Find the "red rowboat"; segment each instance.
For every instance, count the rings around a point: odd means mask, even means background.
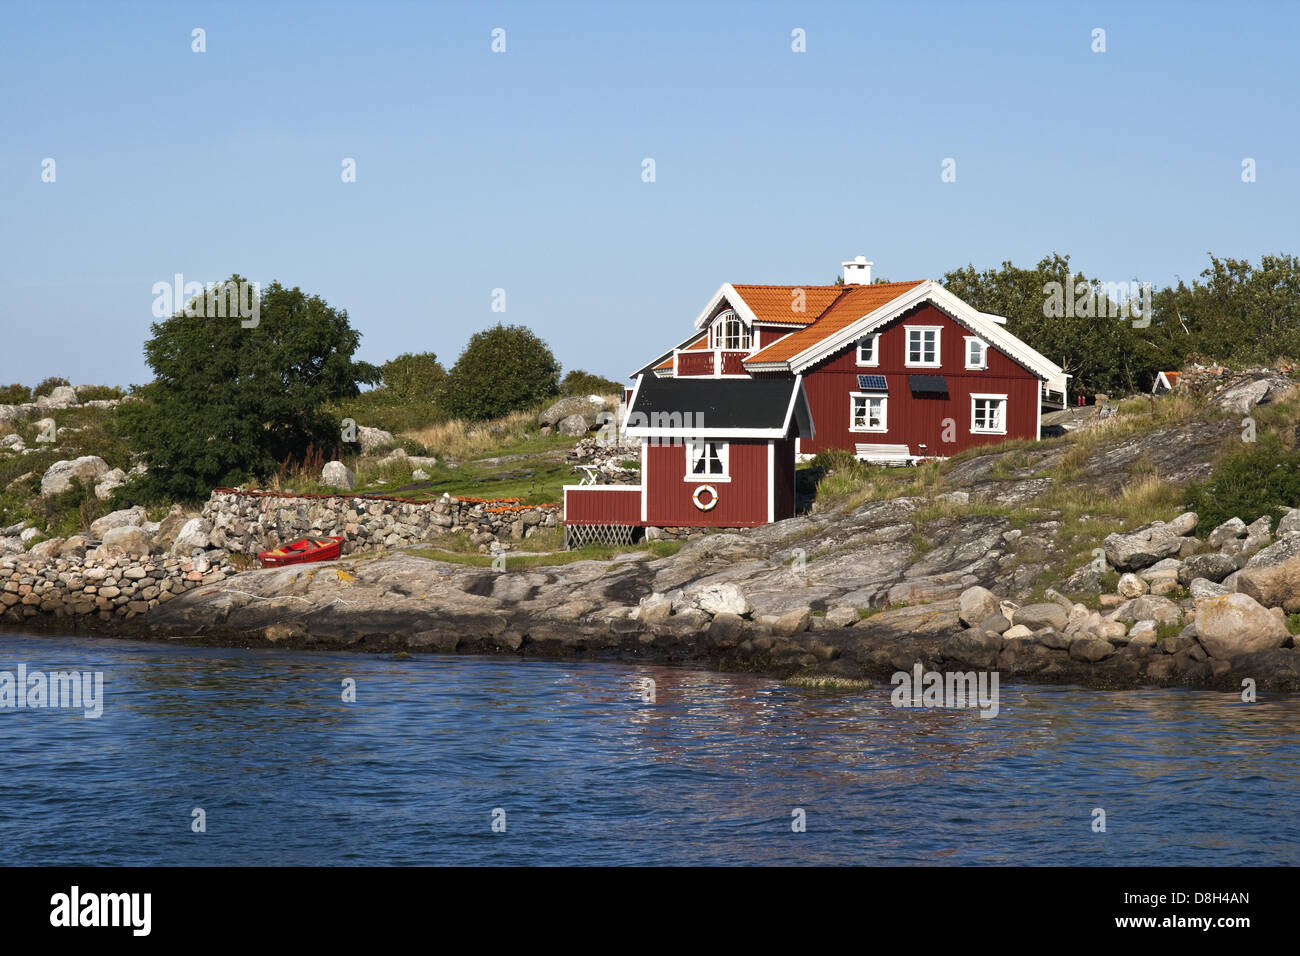
[[[268,568],[338,559],[340,555],[341,544],[345,538],[339,536],[306,537],[278,549],[261,552],[257,556],[263,567]]]

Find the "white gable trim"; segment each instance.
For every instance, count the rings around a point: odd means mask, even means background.
[[[752,328],[758,319],[748,305],[729,282],[722,285],[696,319],[694,325],[696,329],[703,329],[707,327],[714,312],[720,303],[724,301]]]
[[[1068,376],[1062,369],[989,318],[932,280],[928,280],[855,321],[791,358],[788,363],[772,363],[778,367],[787,366],[797,374],[853,344],[864,335],[898,318],[909,310],[928,302],[1017,362],[1041,379],[1062,384]],[[751,363],[748,368],[759,371],[760,366]]]

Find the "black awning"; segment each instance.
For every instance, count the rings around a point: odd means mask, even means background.
[[[909,375],[909,387],[912,392],[926,394],[946,394],[948,390],[944,376],[928,375]]]

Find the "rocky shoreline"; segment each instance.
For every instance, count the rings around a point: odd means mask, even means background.
[[[1241,693],[1245,680],[1261,691],[1300,691],[1300,648],[1270,625],[1280,613],[1262,609],[1262,642],[1217,641],[1200,632],[1215,605],[1255,600],[1219,585],[1193,588],[1198,596],[1180,603],[1150,592],[1168,579],[1168,567],[1148,576],[1143,593],[1102,614],[1052,592],[1044,603],[1017,606],[968,579],[988,576],[943,570],[907,584],[936,592],[934,598],[907,606],[860,610],[864,581],[888,564],[893,525],[883,523],[903,505],[899,499],[866,506],[851,515],[855,539],[872,539],[876,563],[852,549],[853,591],[825,584],[850,569],[834,560],[793,561],[788,539],[850,524],[812,516],[739,534],[715,534],[690,542],[671,558],[633,551],[609,561],[586,561],[546,568],[494,570],[436,561],[401,552],[354,556],[337,562],[246,572],[201,585],[144,613],[108,623],[93,617],[79,620],[89,633],[220,646],[422,653],[427,652],[683,664],[824,683],[882,681],[919,663],[928,671],[997,670],[1002,680],[1073,684],[1103,689],[1180,685]],[[972,572],[998,566],[996,547],[973,562],[961,552],[974,544],[964,536],[948,545],[946,562],[958,561]],[[1174,540],[1188,522],[1187,516],[1164,525],[1132,534]],[[25,621],[66,631],[79,626],[69,615],[44,615]],[[898,593],[893,571],[871,591],[878,596]],[[1161,636],[1161,624],[1176,612],[1176,633]],[[1116,554],[1133,555],[1118,542],[1110,543]]]

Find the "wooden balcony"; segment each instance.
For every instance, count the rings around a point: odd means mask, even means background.
[[[677,377],[702,377],[743,376],[747,374],[743,366],[743,361],[750,353],[744,350],[702,349],[677,350],[675,356]]]

